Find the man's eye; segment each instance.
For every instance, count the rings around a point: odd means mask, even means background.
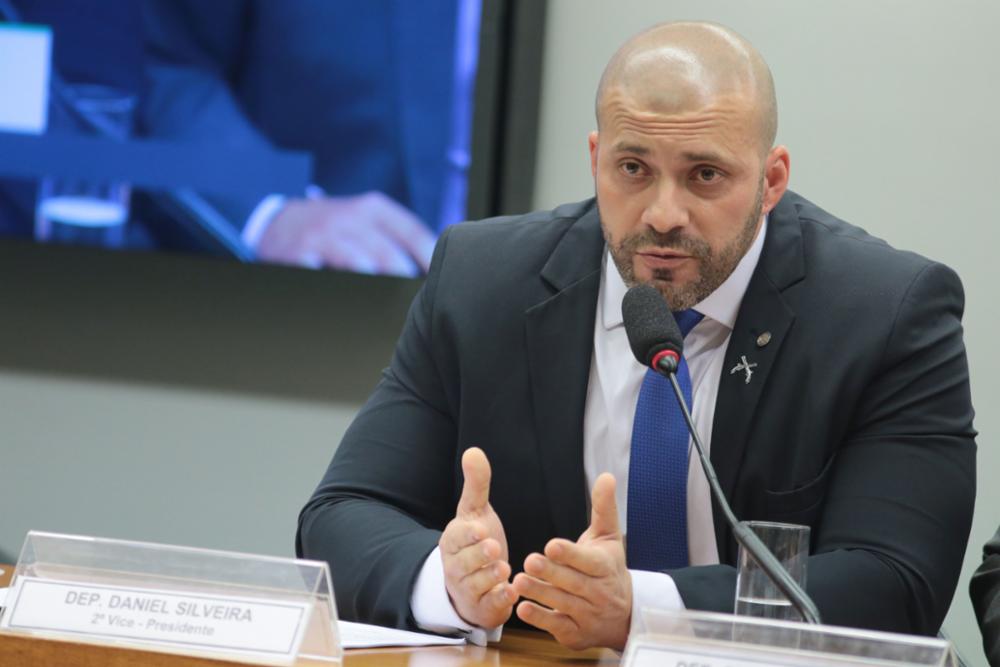
[[[628,176],[637,176],[642,174],[642,166],[640,163],[633,161],[626,161],[621,164],[620,168],[623,173]]]
[[[696,179],[703,183],[709,183],[717,181],[721,178],[721,172],[714,168],[710,167],[702,167],[696,170]]]

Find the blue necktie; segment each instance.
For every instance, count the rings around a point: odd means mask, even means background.
[[[689,561],[687,534],[687,492],[689,433],[669,380],[649,368],[642,384],[635,413],[631,446],[628,484],[626,549],[628,568],[655,571],[688,566]],[[688,406],[693,410],[691,380],[687,364],[682,356],[676,376]],[[682,335],[686,336],[703,316],[693,309],[674,313]]]

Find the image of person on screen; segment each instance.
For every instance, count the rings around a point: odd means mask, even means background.
[[[144,7],[148,87],[139,127],[149,137],[213,145],[266,147],[310,152],[314,161],[314,185],[300,197],[281,197],[267,193],[205,197],[234,224],[261,261],[409,276],[425,273],[439,230],[464,218],[472,99],[478,43],[479,0],[434,0],[416,3],[381,0],[353,3],[294,0],[271,2],[264,0],[145,0]]]
[[[638,361],[630,348],[622,304],[628,288],[652,285],[685,332],[679,384],[690,392],[694,423],[711,455],[722,491],[738,518],[806,525],[811,529],[806,589],[827,624],[929,635],[938,633],[957,585],[974,510],[976,437],[962,325],[964,292],[956,272],[938,262],[895,248],[789,190],[791,151],[777,142],[777,100],[770,70],[755,47],[730,29],[711,23],[683,22],[658,25],[626,41],[607,65],[596,94],[596,129],[586,137],[596,197],[550,210],[452,226],[442,233],[387,370],[345,434],[318,488],[300,513],[297,552],[330,563],[339,613],[345,619],[467,635],[473,642],[495,637],[509,620],[546,631],[567,647],[623,647],[631,633],[643,628],[642,609],[734,611],[738,543],[713,501],[683,420],[666,412],[676,402],[667,380]]]

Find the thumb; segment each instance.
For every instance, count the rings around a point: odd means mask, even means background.
[[[479,512],[487,506],[489,499],[489,488],[491,477],[491,469],[485,453],[476,446],[467,450],[462,456],[462,466],[464,481],[462,492],[457,509],[459,515]]]
[[[616,482],[614,476],[609,473],[604,473],[597,478],[592,491],[591,502],[592,506],[591,521],[588,533],[593,538],[616,536],[620,534],[617,506],[615,498]]]

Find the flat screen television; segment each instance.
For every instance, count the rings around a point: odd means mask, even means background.
[[[205,253],[237,260],[390,275],[419,276],[426,270],[435,240],[447,226],[467,219],[527,209],[531,199],[544,3],[533,0],[211,0],[0,0],[0,179],[0,236],[44,243],[146,251],[161,250]]]

